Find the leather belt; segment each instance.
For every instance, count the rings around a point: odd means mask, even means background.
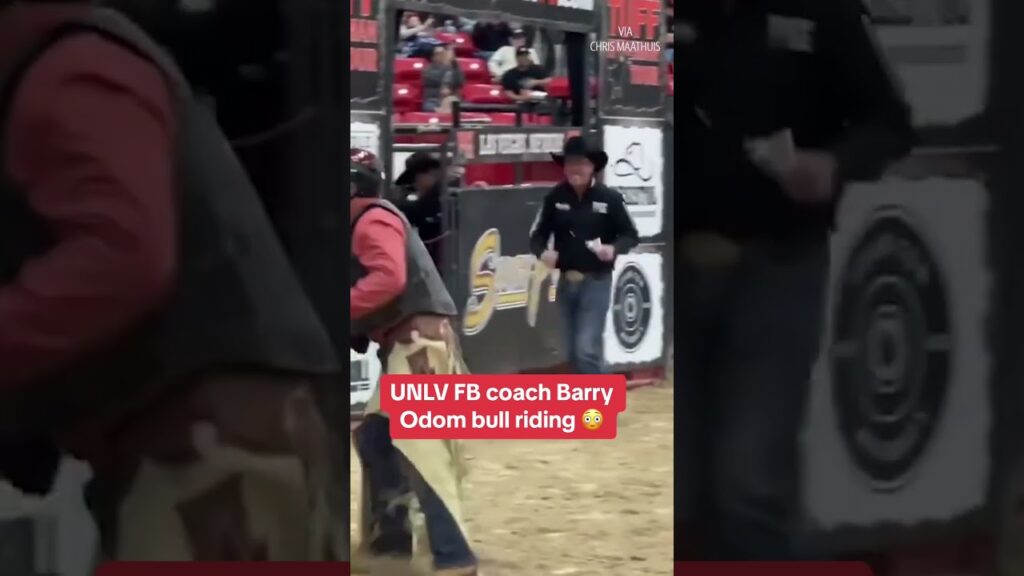
[[[581,272],[578,270],[562,270],[562,278],[565,278],[566,280],[575,284],[582,282],[588,278],[594,278],[599,280],[602,278],[606,278],[612,274],[611,271],[605,270],[598,272]]]
[[[706,267],[721,267],[732,266],[738,262],[742,254],[742,245],[726,236],[714,233],[697,232],[686,235],[681,239],[680,252],[683,258],[693,264]]]
[[[574,270],[563,271],[563,277],[569,282],[574,283],[578,283],[583,281],[587,276],[582,272]]]

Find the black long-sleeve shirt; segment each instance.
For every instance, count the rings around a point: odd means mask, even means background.
[[[404,187],[399,190],[399,194],[395,203],[416,230],[419,236],[424,243],[435,264],[440,268],[441,244],[438,240],[443,235],[443,221],[440,186],[435,186],[434,190],[426,194],[418,194],[412,187]]]
[[[544,200],[530,233],[531,252],[538,257],[548,248],[550,238],[554,236],[554,248],[559,254],[557,268],[561,270],[573,270],[586,273],[611,272],[614,262],[602,262],[586,244],[589,240],[600,239],[602,244],[613,244],[617,255],[626,254],[640,243],[638,232],[620,193],[602,184],[596,184],[580,197],[565,181],[554,186]]]
[[[914,142],[909,109],[870,32],[861,0],[747,0],[728,3],[717,0],[695,0],[681,4],[677,15],[688,32],[677,47],[678,98],[682,100],[682,129],[678,192],[675,211],[681,222],[676,231],[681,235],[696,230],[717,232],[739,238],[824,237],[832,223],[834,204],[815,206],[798,204],[748,159],[743,142],[790,128],[797,147],[832,152],[838,162],[838,183],[879,178],[888,163],[906,154]]]

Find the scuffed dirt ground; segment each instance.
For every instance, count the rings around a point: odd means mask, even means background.
[[[467,485],[467,522],[485,576],[638,576],[671,574],[672,541],[673,471],[672,462],[673,432],[672,413],[673,393],[670,385],[635,389],[629,392],[626,412],[620,415],[619,436],[615,441],[473,441],[466,444],[470,467]],[[358,459],[353,457],[352,485],[356,491],[359,485]],[[352,518],[357,518],[357,494],[353,494]]]

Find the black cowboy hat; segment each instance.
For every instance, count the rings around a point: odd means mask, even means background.
[[[395,181],[395,186],[404,186],[411,185],[417,175],[434,170],[441,169],[441,162],[426,152],[415,152],[406,159],[404,170]]]
[[[583,157],[587,158],[594,166],[594,173],[602,171],[607,166],[609,159],[608,155],[603,151],[602,146],[592,139],[579,136],[574,136],[565,141],[562,154],[551,153],[552,158],[558,165],[563,166],[566,157],[570,156]]]

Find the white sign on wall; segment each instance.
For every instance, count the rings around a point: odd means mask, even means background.
[[[661,254],[650,253],[624,254],[617,258],[613,274],[612,304],[605,325],[604,338],[605,360],[612,365],[617,365],[652,362],[661,358],[664,353],[664,302],[663,259]]]
[[[891,181],[852,187],[838,213],[838,230],[833,239],[829,313],[823,352],[815,371],[805,438],[805,503],[813,521],[826,531],[846,524],[868,526],[883,522],[909,523],[950,519],[984,504],[989,472],[988,438],[991,419],[989,384],[990,356],[984,332],[991,278],[986,267],[986,190],[975,181],[935,179],[915,182]]]
[[[371,151],[379,157],[381,153],[381,133],[380,126],[375,123],[352,121],[350,124],[350,146],[353,148],[358,148]]]
[[[413,152],[396,152],[392,154],[392,167],[393,174],[391,178],[392,182],[396,181],[400,175],[404,172],[406,160],[413,155]]]
[[[604,146],[610,162],[604,172],[604,183],[622,193],[629,211],[635,222],[641,237],[651,237],[662,233],[664,213],[663,167],[663,133],[659,128],[612,125],[605,125],[604,130]]]
[[[893,70],[901,81],[912,106],[915,124],[924,125],[957,123],[981,112],[984,108],[988,81],[991,0],[867,0],[879,42],[887,54]]]

